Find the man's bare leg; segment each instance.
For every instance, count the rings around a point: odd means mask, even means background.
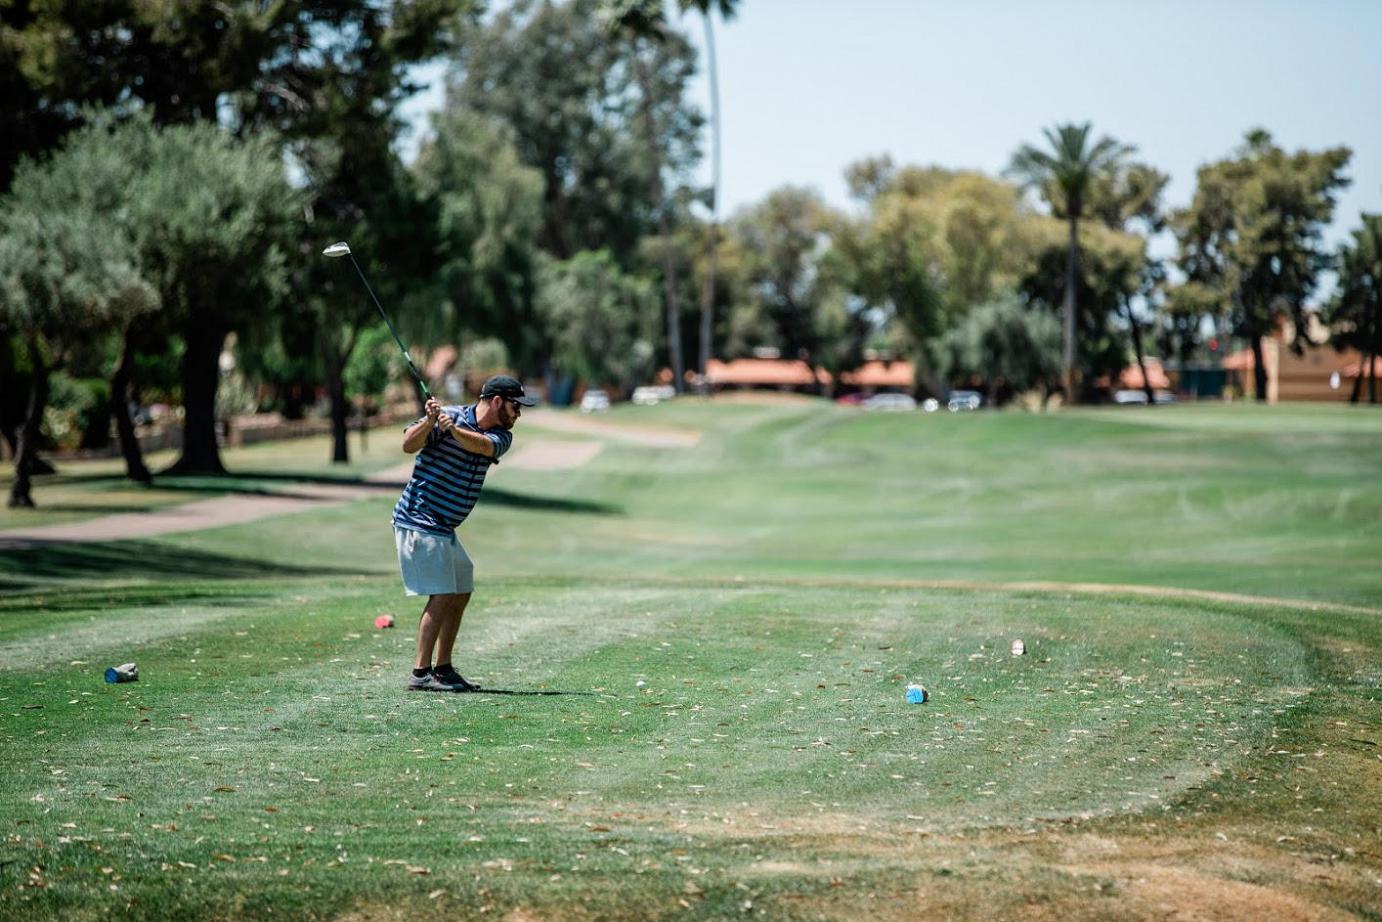
[[[416,669],[425,669],[433,665],[432,655],[439,638],[450,619],[449,613],[452,606],[449,600],[457,597],[453,595],[430,595],[419,625],[417,644]],[[458,626],[458,622],[450,631],[453,643]]]
[[[436,654],[435,663],[439,665],[451,664],[452,660],[453,648],[465,610],[472,593],[434,596],[433,599],[446,599],[446,616],[441,620],[436,640]]]

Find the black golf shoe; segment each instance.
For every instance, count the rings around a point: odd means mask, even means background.
[[[465,679],[453,667],[448,665],[440,671],[435,670],[430,674],[441,682],[447,684],[453,691],[462,692],[474,692],[482,690],[480,686]]]

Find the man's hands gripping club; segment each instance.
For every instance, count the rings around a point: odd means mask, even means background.
[[[426,416],[434,427],[439,429],[444,433],[451,433],[455,427],[454,421],[447,415],[442,412],[442,405],[433,397],[428,399],[425,405]]]
[[[450,436],[466,451],[490,457],[494,455],[494,446],[490,439],[480,434],[458,426],[452,418],[443,411],[443,407],[435,397],[429,397],[424,406],[425,416],[405,432],[403,448],[406,453],[415,453],[425,445],[430,431],[435,428]]]

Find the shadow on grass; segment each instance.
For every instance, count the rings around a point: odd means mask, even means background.
[[[204,587],[167,585],[155,586],[83,588],[66,585],[48,583],[43,585],[31,584],[25,591],[6,594],[0,601],[0,617],[17,612],[29,613],[39,611],[50,614],[58,614],[73,611],[92,611],[119,608],[148,608],[195,603],[212,607],[238,607],[259,599],[271,597],[272,592],[238,588],[232,596],[223,591]]]
[[[556,690],[518,690],[481,687],[473,691],[460,693],[471,695],[534,696],[577,696],[598,697],[598,693],[590,692],[564,691]]]
[[[304,498],[290,489],[275,489],[273,484],[293,485],[347,486],[382,495],[400,492],[406,483],[404,478],[393,481],[370,481],[358,476],[334,476],[271,472],[237,471],[222,475],[158,476],[152,486],[163,491],[195,493],[249,495],[267,495],[289,498]],[[493,487],[484,487],[480,501],[485,504],[539,511],[605,515],[620,515],[624,509],[620,505],[590,500],[524,494]],[[92,484],[109,483],[129,483],[120,476],[102,474],[65,477],[63,482]],[[72,511],[73,507],[53,506],[54,510]],[[133,507],[130,511],[145,511]]]
[[[175,547],[137,540],[107,543],[51,542],[36,546],[7,547],[0,538],[0,590],[36,589],[41,580],[102,577],[114,578],[255,579],[278,576],[289,577],[315,575],[356,575],[357,569],[316,566],[298,566],[256,558],[248,558]]]
[[[142,514],[160,511],[164,507],[130,504],[90,504],[68,503],[42,503],[37,508],[38,513],[70,513],[82,515],[92,515]]]
[[[479,502],[485,505],[499,505],[529,510],[604,515],[622,515],[623,507],[617,504],[587,500],[516,493],[498,488],[484,487]]]

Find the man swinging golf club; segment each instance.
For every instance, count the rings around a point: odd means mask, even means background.
[[[453,647],[465,609],[473,591],[473,564],[454,532],[472,511],[489,467],[496,464],[512,443],[512,431],[524,407],[534,406],[536,399],[526,396],[519,380],[500,374],[486,380],[474,405],[445,406],[429,395],[424,416],[405,429],[403,450],[417,455],[413,473],[393,511],[392,519],[403,582],[407,596],[427,596],[418,631],[416,663],[406,687],[420,691],[465,692],[480,689],[457,673],[452,662]]]

